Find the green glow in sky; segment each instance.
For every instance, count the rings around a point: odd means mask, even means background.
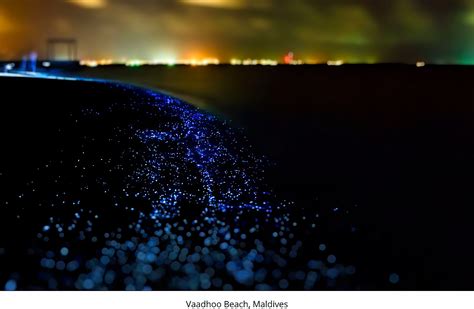
[[[45,55],[45,41],[51,37],[71,37],[79,39],[80,58],[149,59],[168,58],[216,57],[221,59],[240,58],[268,58],[279,59],[291,49],[299,59],[314,59],[321,60],[345,58],[356,62],[381,61],[412,62],[416,61],[474,63],[474,0],[253,0],[16,0],[0,1],[0,59],[13,59],[33,50]]]

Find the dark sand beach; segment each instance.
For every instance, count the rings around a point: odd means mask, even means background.
[[[448,289],[472,289],[470,266],[474,252],[468,244],[474,229],[471,218],[473,214],[472,182],[474,149],[473,144],[474,92],[471,85],[474,72],[471,66],[427,66],[422,68],[406,65],[353,65],[338,67],[317,66],[241,67],[182,67],[102,68],[81,70],[81,75],[124,80],[183,94],[191,98],[198,98],[197,102],[244,127],[257,148],[276,162],[271,179],[280,190],[311,205],[316,197],[331,205],[335,202],[340,204],[342,209],[351,210],[351,223],[357,227],[356,239],[338,241],[361,265],[357,273],[365,288]],[[399,285],[384,285],[392,272],[400,275]],[[328,223],[328,229],[338,224],[338,220]]]
[[[2,91],[14,91],[16,101],[2,106],[2,152],[0,174],[2,182],[0,228],[0,261],[3,266],[0,279],[19,290],[282,290],[347,289],[354,285],[355,266],[337,257],[339,246],[329,244],[322,233],[314,234],[325,220],[317,209],[299,207],[273,190],[267,174],[270,163],[255,151],[242,132],[213,116],[171,97],[141,88],[109,82],[1,77]]]
[[[262,171],[264,187],[273,189],[271,202],[292,204],[281,216],[291,215],[299,220],[289,221],[288,233],[285,237],[283,254],[280,245],[271,249],[289,257],[294,245],[301,240],[304,248],[293,263],[302,267],[281,266],[277,259],[275,268],[285,269],[286,274],[271,280],[274,289],[303,289],[311,272],[316,273],[318,283],[306,283],[312,289],[471,289],[473,250],[469,244],[474,228],[472,221],[473,134],[474,98],[471,81],[474,71],[469,67],[430,66],[419,68],[412,66],[380,65],[331,67],[320,66],[238,67],[148,67],[134,68],[108,67],[61,73],[67,74],[124,81],[176,94],[232,123],[224,125],[243,130],[248,139],[223,139],[232,144],[232,152],[240,148],[245,150],[243,162],[266,155],[269,162],[243,168]],[[2,164],[16,175],[35,167],[43,158],[48,159],[58,140],[48,139],[57,127],[70,126],[68,115],[79,97],[91,111],[86,117],[92,117],[105,96],[108,108],[118,102],[132,105],[121,90],[96,91],[81,82],[24,80],[1,78],[0,83],[3,92],[15,93],[16,102],[2,103],[2,138],[10,151],[4,151]],[[235,289],[254,289],[257,284],[253,271],[250,285],[250,274],[232,264],[225,272]],[[99,121],[87,129],[93,135],[119,120],[120,126],[130,122],[128,112],[122,111],[105,122]],[[10,194],[23,179],[15,176],[1,181]],[[259,233],[258,240],[271,242],[272,234]],[[73,288],[78,281],[71,280],[70,285],[57,283],[57,288]],[[36,234],[29,220],[21,227]],[[153,287],[173,289],[184,287],[177,284],[169,286],[158,285]],[[225,128],[212,122],[208,132]],[[142,116],[138,113],[131,118],[139,122]],[[268,266],[268,276],[273,276],[273,266]],[[139,95],[130,101],[138,102],[144,99]],[[47,279],[34,284],[40,289]],[[251,200],[249,195],[233,201]],[[269,288],[263,278],[260,288]],[[286,244],[293,233],[292,245]],[[213,285],[211,277],[211,289],[221,289]],[[196,288],[204,288],[200,280]],[[79,288],[84,288],[84,277]],[[258,222],[266,222],[264,216]],[[260,179],[258,175],[249,178]]]

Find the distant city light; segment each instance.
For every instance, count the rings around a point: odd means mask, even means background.
[[[149,64],[154,65],[164,65],[173,66],[178,62],[174,59],[169,58],[167,59],[161,59],[159,58],[154,60]]]
[[[125,62],[115,62],[111,59],[102,59],[98,60],[82,60],[80,61],[80,65],[85,66],[94,67],[106,65],[119,64],[125,64]]]
[[[51,67],[51,63],[48,61],[44,61],[43,63],[42,61],[42,66],[47,68],[50,67]]]
[[[269,59],[261,59],[259,62],[260,65],[267,65],[274,66],[278,65],[278,61]]]
[[[245,60],[239,59],[235,59],[235,58],[230,60],[230,64],[233,65],[243,65],[247,66],[250,65],[254,65],[273,66],[278,65],[278,61],[270,59],[243,59]]]
[[[145,64],[147,64],[147,63],[141,60],[135,59],[134,60],[130,60],[125,63],[127,65],[125,66],[134,67],[139,67]]]
[[[165,65],[169,66],[180,65],[201,66],[214,65],[218,65],[221,63],[219,59],[215,58],[204,58],[202,59],[184,59],[180,60],[170,59],[155,59],[151,61],[147,60],[139,59],[133,59],[117,61],[110,59],[93,60],[89,59],[80,61],[80,65],[84,66],[93,67],[111,65],[125,65],[131,67],[139,67],[145,65]]]
[[[423,67],[427,64],[426,63],[422,61],[418,61],[416,64],[417,67]]]
[[[242,65],[243,61],[240,59],[236,59],[234,58],[230,60],[230,64],[233,65]]]
[[[301,60],[299,60],[295,59],[295,56],[293,52],[289,52],[289,53],[285,55],[283,59],[283,63],[287,65],[301,65],[305,63]]]
[[[307,64],[311,65],[324,64],[325,62],[314,60],[314,59],[306,61],[294,58],[294,54],[286,54],[282,63],[274,59],[256,59],[248,58],[242,59],[236,58],[232,58],[227,62],[223,62],[219,59],[214,57],[181,59],[169,58],[156,58],[152,60],[138,59],[123,59],[119,60],[109,59],[85,59],[80,61],[81,66],[95,67],[99,66],[116,65],[124,65],[130,67],[138,67],[146,65],[156,65],[173,66],[177,65],[198,66],[204,66],[225,64],[229,64],[235,66],[243,65],[244,66],[276,66],[281,64],[290,65],[303,65]],[[325,63],[329,66],[340,66],[346,63],[342,60],[330,60]],[[418,67],[424,66],[425,62],[417,62]]]
[[[328,66],[340,66],[344,64],[344,61],[342,60],[329,60],[327,63]]]
[[[243,61],[243,65],[247,65],[245,66],[252,65],[258,65],[258,60],[254,59],[246,59],[244,60]]]
[[[294,60],[294,53],[292,52],[290,52],[284,56],[284,63],[287,64],[292,64]]]
[[[81,66],[96,67],[98,66],[98,62],[94,60],[81,60],[80,63]]]
[[[205,59],[198,60],[200,59],[183,60],[181,64],[196,66],[218,65],[220,64],[220,60],[216,58],[205,58]]]
[[[109,65],[113,64],[113,60],[109,59],[102,59],[98,61],[98,64],[101,65]]]

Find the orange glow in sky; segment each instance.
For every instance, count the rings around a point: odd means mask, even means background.
[[[203,6],[221,8],[239,8],[244,6],[245,2],[241,0],[180,0],[181,3],[192,5]]]
[[[91,9],[96,9],[105,7],[107,5],[107,1],[105,0],[67,0],[68,3],[74,4],[81,7]]]

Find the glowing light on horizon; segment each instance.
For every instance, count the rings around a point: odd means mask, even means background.
[[[115,62],[111,59],[102,59],[98,60],[82,60],[80,61],[80,65],[85,66],[94,67],[106,65],[119,64],[126,64],[123,62]]]
[[[94,67],[106,65],[119,64],[126,64],[123,62],[115,62],[111,59],[107,59],[93,60],[85,59],[87,60],[82,60],[80,61],[80,65],[85,66]]]
[[[284,63],[287,64],[291,64],[294,60],[294,53],[292,52],[290,52],[284,56]]]
[[[416,64],[417,67],[423,67],[427,64],[426,63],[422,61],[418,61]]]
[[[177,60],[173,58],[162,59],[158,58],[159,59],[155,59],[149,64],[154,65],[164,65],[173,66],[177,64]]]
[[[219,59],[215,58],[208,58],[198,59],[198,58],[178,60],[173,59],[155,59],[150,61],[141,59],[127,59],[119,61],[115,61],[111,59],[103,59],[97,60],[91,59],[81,60],[80,65],[84,66],[93,67],[111,65],[125,65],[131,67],[139,67],[145,65],[165,65],[169,66],[180,65],[201,66],[214,65],[218,65],[221,63]]]
[[[242,65],[242,61],[243,62],[241,59],[237,59],[233,58],[232,60],[231,58],[230,64],[233,65]]]
[[[344,64],[344,61],[342,60],[329,60],[327,63],[328,66],[340,66]]]
[[[94,60],[81,60],[80,63],[81,66],[96,67],[98,66],[98,62]]]
[[[139,67],[145,64],[148,64],[144,62],[144,61],[136,59],[132,59],[134,60],[130,60],[126,62],[126,66],[133,67]]]
[[[125,65],[131,67],[139,67],[145,65],[160,65],[173,66],[177,65],[198,66],[218,65],[222,64],[221,59],[209,57],[207,58],[191,58],[179,59],[177,60],[173,58],[157,58],[152,60],[134,59],[124,59],[120,60],[106,59],[85,59],[80,61],[80,65],[84,66],[93,67],[111,65]],[[259,65],[264,66],[276,66],[280,64],[276,59],[253,59],[249,58],[243,59],[233,58],[223,64],[253,66]],[[302,65],[308,63],[302,60],[292,60],[288,65]]]
[[[293,52],[289,52],[284,56],[283,60],[283,64],[290,65],[301,65],[305,63],[301,60],[295,59],[295,55]]]
[[[245,59],[245,60],[233,58],[233,59],[230,60],[230,64],[233,65],[246,65],[244,66],[253,65],[274,66],[278,65],[278,61],[270,59]]]

